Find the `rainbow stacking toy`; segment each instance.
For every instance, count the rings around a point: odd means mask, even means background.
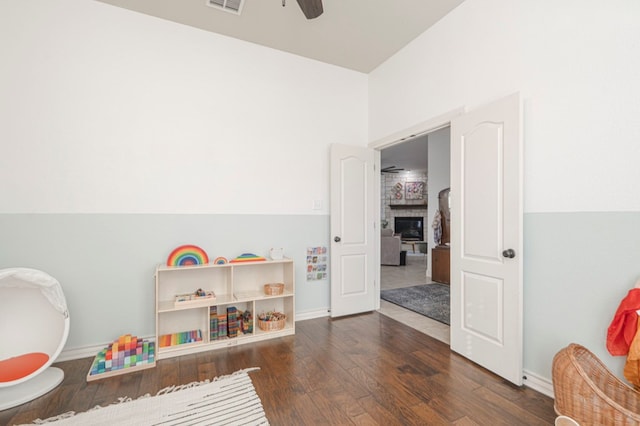
[[[120,337],[106,348],[101,351],[97,354],[87,375],[87,381],[91,381],[144,369],[155,367],[155,343],[127,334]]]
[[[266,261],[266,258],[264,257],[249,253],[244,253],[246,254],[242,254],[234,259],[233,259],[229,262],[232,263],[251,262],[254,261]]]
[[[172,251],[167,260],[167,266],[179,266],[198,265],[207,264],[209,261],[207,254],[204,250],[197,246],[193,245],[182,245]]]
[[[192,330],[183,332],[162,335],[158,337],[159,343],[159,347],[165,347],[172,346],[189,343],[202,342],[202,334],[201,330]]]

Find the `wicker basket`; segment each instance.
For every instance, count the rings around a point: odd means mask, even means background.
[[[258,325],[261,330],[266,331],[274,331],[281,330],[284,328],[286,321],[286,315],[277,313],[279,319],[275,320],[267,320],[259,319],[263,317],[261,315],[258,320]]]
[[[613,375],[597,357],[583,346],[573,343],[560,351],[554,356],[552,371],[555,400],[554,409],[558,415],[568,416],[577,421],[581,426],[594,425],[640,425],[640,392],[636,391]]]
[[[279,295],[283,294],[284,288],[284,284],[282,283],[270,283],[264,285],[264,293],[267,295]]]

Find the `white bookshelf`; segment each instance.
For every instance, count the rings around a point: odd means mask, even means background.
[[[156,359],[161,359],[273,338],[295,334],[295,274],[293,261],[289,259],[273,260],[187,266],[158,266],[155,273],[156,351]],[[218,314],[225,313],[228,307],[234,307],[239,311],[250,311],[253,319],[253,330],[246,334],[239,330],[237,337],[221,337],[211,340],[210,315],[212,305],[215,306]],[[258,314],[274,310],[286,314],[286,321],[284,329],[266,332],[258,327]],[[186,332],[200,329],[202,340],[197,342],[177,344],[161,347],[160,336]],[[195,304],[176,305],[174,301],[176,295],[194,292],[198,289],[215,292],[215,299],[204,299]],[[264,294],[264,285],[268,283],[284,283],[284,294],[272,296]]]

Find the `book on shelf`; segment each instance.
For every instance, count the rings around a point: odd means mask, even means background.
[[[227,313],[225,312],[223,313],[218,313],[218,338],[226,338],[227,336]]]
[[[210,321],[210,341],[213,341],[218,339],[218,320],[217,307],[212,305],[209,309]]]
[[[229,338],[237,337],[239,328],[237,318],[237,309],[234,307],[227,307],[227,333]]]

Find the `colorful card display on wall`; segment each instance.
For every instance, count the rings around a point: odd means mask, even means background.
[[[328,275],[327,266],[328,258],[327,251],[327,247],[322,246],[318,247],[308,247],[306,255],[307,271],[306,277],[308,281],[326,280]]]

